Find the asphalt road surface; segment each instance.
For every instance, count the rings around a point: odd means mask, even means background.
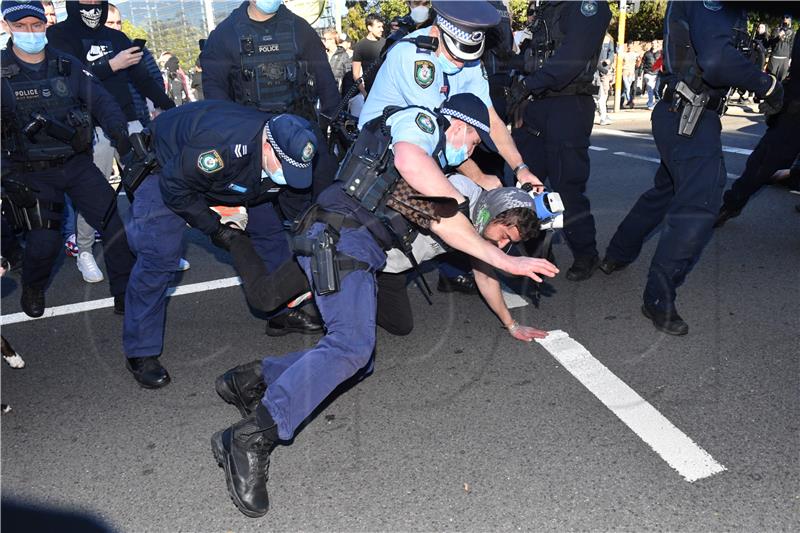
[[[231,367],[270,354],[280,354],[314,344],[316,337],[265,337],[263,320],[250,314],[238,285],[219,288],[207,283],[236,276],[226,257],[195,231],[188,231],[186,256],[193,266],[174,282],[196,291],[170,298],[163,362],[173,377],[172,385],[157,391],[140,389],[125,369],[121,345],[121,318],[112,314],[106,284],[85,284],[70,257],[62,259],[46,300],[59,315],[33,321],[19,315],[19,274],[2,279],[3,331],[28,362],[23,371],[2,367],[2,400],[14,409],[2,417],[2,496],[5,503],[91,516],[118,531],[491,531],[524,530],[800,531],[799,338],[800,197],[771,186],[716,234],[679,295],[678,306],[692,331],[680,339],[661,334],[640,314],[641,294],[656,239],[650,239],[637,263],[610,277],[599,272],[586,282],[572,283],[562,276],[573,260],[565,245],[555,247],[562,272],[538,303],[513,309],[518,321],[555,332],[546,345],[522,343],[511,338],[477,297],[436,293],[430,307],[412,285],[416,327],[412,335],[400,339],[379,331],[374,375],[338,393],[290,443],[273,451],[269,485],[272,508],[264,519],[247,519],[232,504],[208,443],[213,432],[235,422],[238,412],[215,396],[214,377]],[[589,188],[601,252],[635,199],[651,185],[657,159],[647,120],[634,112],[609,127],[595,127]],[[724,118],[725,161],[731,177],[738,176],[765,127],[757,114]],[[74,312],[79,302],[93,302],[94,310]]]

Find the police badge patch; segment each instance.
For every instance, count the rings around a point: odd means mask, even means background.
[[[427,88],[432,85],[435,78],[435,68],[432,62],[427,60],[419,60],[415,61],[414,72],[414,80],[423,89]]]
[[[315,147],[313,143],[309,141],[304,147],[301,155],[303,162],[309,162],[313,159],[315,152]]]
[[[583,0],[581,4],[580,10],[582,15],[586,17],[590,17],[595,15],[598,11],[597,2],[596,0]]]
[[[214,173],[224,168],[224,162],[216,150],[212,150],[201,153],[198,158],[197,165],[200,170],[208,174]]]
[[[418,127],[424,132],[430,134],[434,133],[435,127],[432,118],[428,115],[424,113],[420,112],[416,117],[415,121]]]
[[[65,97],[69,95],[69,90],[64,80],[60,78],[56,78],[51,84],[56,94],[60,97]]]

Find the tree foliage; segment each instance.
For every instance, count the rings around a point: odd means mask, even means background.
[[[142,28],[134,25],[128,20],[122,21],[121,31],[131,40],[138,39],[136,38],[144,39],[148,39],[148,35],[146,31]]]
[[[509,8],[512,19],[512,23],[514,30],[518,30],[524,27],[527,22],[527,13],[529,2],[528,0],[509,0]]]
[[[342,18],[342,31],[347,34],[350,39],[355,42],[365,37],[367,33],[365,21],[365,17],[366,15],[364,6],[362,2],[356,2],[353,6],[348,6],[349,8],[346,15]]]
[[[626,30],[625,41],[644,41],[659,40],[663,38],[663,28],[666,10],[667,0],[643,0],[640,4],[640,10],[636,13],[628,13],[626,20]],[[608,2],[612,12],[612,20],[608,30],[616,40],[618,28],[619,16],[619,2]]]
[[[398,16],[405,16],[409,11],[407,2],[404,0],[381,0],[357,1],[349,0],[346,4],[348,11],[342,20],[342,30],[355,42],[365,37],[367,33],[366,25],[364,20],[367,14],[371,13],[375,13],[379,14],[387,26],[392,19]]]

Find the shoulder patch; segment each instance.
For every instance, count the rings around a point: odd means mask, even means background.
[[[204,152],[198,157],[197,166],[201,171],[209,174],[214,173],[224,168],[224,163],[221,157],[216,150],[209,150],[211,151]]]
[[[310,162],[313,158],[316,152],[316,148],[313,143],[310,141],[307,142],[302,151],[301,157],[304,163]]]
[[[598,11],[597,0],[583,0],[580,7],[581,14],[586,17],[590,17],[595,15]]]
[[[414,80],[418,85],[424,89],[432,85],[435,78],[435,68],[432,62],[427,60],[416,60],[414,66]]]
[[[431,134],[435,131],[435,126],[432,118],[428,115],[421,112],[417,114],[415,121],[417,125],[422,131],[426,133]]]
[[[720,1],[712,0],[704,0],[703,3],[704,7],[709,10],[712,11],[716,12],[721,10],[723,6],[722,5]]]

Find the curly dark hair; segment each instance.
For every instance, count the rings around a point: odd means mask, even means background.
[[[512,226],[517,228],[523,242],[536,238],[539,234],[541,230],[540,225],[540,220],[533,209],[522,207],[515,207],[501,213],[492,219],[490,223],[495,222],[505,226]]]
[[[377,21],[383,22],[383,20],[381,16],[375,13],[371,13],[367,15],[365,19],[365,23],[366,27],[370,27],[372,25]]]

